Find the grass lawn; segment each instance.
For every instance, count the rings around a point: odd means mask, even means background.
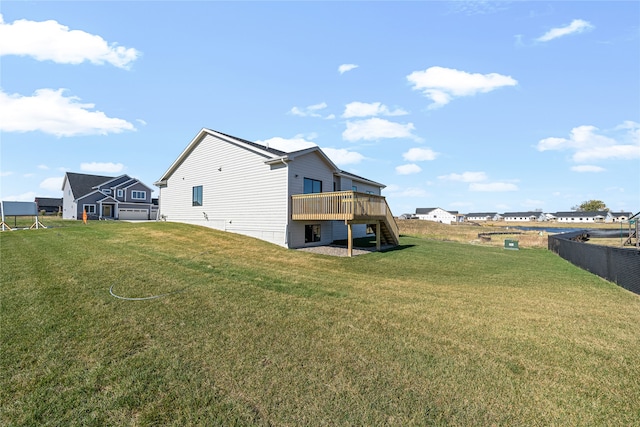
[[[246,237],[182,224],[66,221],[42,220],[50,229],[0,233],[1,284],[0,289],[0,425],[97,425],[288,425],[541,425],[640,425],[640,297],[574,266],[544,249],[532,248],[510,251],[495,247],[403,236],[399,249],[349,258],[337,258],[285,249]],[[122,297],[139,298],[168,294],[160,298],[134,301],[115,298],[110,292]]]

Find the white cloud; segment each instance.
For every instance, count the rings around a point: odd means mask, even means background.
[[[327,108],[327,104],[325,102],[320,103],[301,108],[294,106],[289,112],[290,114],[302,117],[322,117],[322,115],[317,112],[326,108]]]
[[[8,201],[28,201],[32,202],[34,201],[36,196],[37,196],[35,192],[28,192],[17,195],[11,195],[4,197],[3,196],[3,200]]]
[[[402,175],[406,175],[418,173],[422,171],[422,170],[418,165],[414,164],[404,164],[406,165],[401,165],[396,167],[395,169],[397,174]]]
[[[577,165],[579,166],[575,166],[571,167],[571,170],[575,172],[602,172],[606,170],[605,168],[599,166],[591,165]]]
[[[82,171],[96,173],[119,173],[124,169],[124,165],[122,163],[102,162],[93,162],[89,163],[81,163],[80,168]]]
[[[554,28],[550,30],[546,33],[540,37],[536,39],[537,41],[544,42],[550,41],[557,38],[568,35],[581,33],[595,28],[593,25],[586,21],[579,19],[574,19],[569,25],[562,27]]]
[[[636,159],[640,159],[640,146],[626,145],[613,145],[611,146],[603,146],[587,148],[576,152],[573,156],[573,160],[578,163],[608,159],[627,160]]]
[[[61,191],[62,189],[63,177],[52,177],[44,179],[40,184],[39,187],[46,190],[51,191]]]
[[[47,170],[50,168],[47,165],[41,164],[36,167],[39,169],[43,170]]]
[[[415,140],[419,139],[411,133],[415,129],[413,123],[402,124],[378,118],[373,118],[369,119],[352,121],[347,121],[347,129],[342,133],[343,139],[348,141],[369,140],[374,140],[394,138],[410,138]]]
[[[401,109],[390,110],[387,106],[379,102],[368,103],[358,102],[352,102],[346,105],[345,110],[342,117],[347,118],[359,117],[376,116],[382,115],[385,116],[399,116],[408,114],[407,112]]]
[[[452,174],[438,176],[438,179],[444,180],[464,182],[468,183],[475,182],[479,182],[487,180],[487,176],[485,172],[467,172],[469,171],[461,173],[463,174],[451,173]]]
[[[640,158],[640,124],[631,121],[627,121],[613,129],[614,138],[601,134],[598,128],[588,125],[579,126],[571,130],[569,138],[551,137],[540,140],[536,146],[538,151],[567,150],[573,151],[572,160],[578,163],[609,159],[628,160]],[[622,140],[624,143],[617,142]]]
[[[119,46],[115,43],[109,43],[99,36],[79,30],[72,30],[54,20],[40,21],[17,20],[12,23],[5,23],[0,14],[0,55],[7,55],[30,56],[39,61],[51,60],[58,63],[71,64],[79,64],[85,61],[100,65],[105,63],[109,63],[120,68],[127,69],[141,55],[136,49]]]
[[[126,130],[136,130],[132,124],[122,119],[107,117],[102,111],[88,111],[94,108],[94,104],[82,104],[77,97],[67,97],[63,96],[64,89],[38,89],[33,96],[9,95],[0,90],[0,117],[4,117],[0,125],[0,131],[9,132],[20,132],[39,131],[57,136],[95,135],[96,134],[105,135],[109,133],[119,133]]]
[[[416,71],[407,76],[407,80],[413,84],[413,90],[421,90],[427,98],[434,102],[427,108],[432,109],[439,108],[447,104],[455,97],[472,96],[478,93],[486,93],[505,86],[513,86],[517,85],[517,81],[511,77],[495,73],[486,74],[470,73],[454,69],[435,66],[422,71]]]
[[[404,160],[412,162],[421,161],[428,161],[435,160],[438,155],[438,153],[428,148],[410,148],[407,152],[403,153]]]
[[[492,183],[471,183],[469,187],[469,191],[480,192],[498,192],[517,191],[518,187],[512,183],[494,182]]]
[[[366,157],[357,152],[353,151],[349,151],[345,149],[323,148],[322,147],[322,151],[337,165],[359,164]]]
[[[279,150],[285,152],[293,152],[317,146],[317,144],[310,142],[306,140],[302,136],[297,136],[290,139],[279,137],[274,137],[269,139],[256,141],[256,143],[266,146],[273,149]]]
[[[13,172],[11,171],[0,171],[0,177],[9,176],[13,174]]]
[[[338,67],[338,70],[340,74],[344,74],[344,73],[352,70],[359,67],[355,64],[343,64]]]

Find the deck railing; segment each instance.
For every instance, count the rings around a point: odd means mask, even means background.
[[[373,224],[380,220],[380,226],[385,227],[391,236],[387,237],[397,245],[399,237],[399,229],[385,198],[381,196],[350,191],[333,192],[292,195],[292,220],[336,220],[353,221],[359,223],[368,223]],[[381,230],[376,231],[378,235]]]
[[[384,197],[371,194],[360,193],[352,191],[342,191],[340,192],[333,192],[293,195],[292,198],[292,219],[297,220],[349,220],[366,219],[370,218],[375,219],[383,219],[387,217],[388,206]]]

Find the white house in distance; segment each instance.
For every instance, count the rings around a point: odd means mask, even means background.
[[[416,208],[415,217],[421,220],[427,220],[447,224],[449,224],[457,222],[458,215],[458,211],[447,211],[443,209],[439,208]]]
[[[504,221],[509,222],[528,222],[547,221],[547,216],[541,211],[528,211],[526,212],[505,212],[502,216]]]
[[[502,220],[502,215],[496,212],[479,212],[475,213],[468,213],[465,220],[474,222],[477,221],[498,221]]]
[[[570,211],[568,212],[558,212],[555,214],[558,222],[576,223],[585,223],[608,222],[614,222],[614,218],[610,211]]]
[[[381,191],[384,185],[341,170],[316,146],[292,152],[286,152],[209,129],[202,129],[155,184],[160,188],[159,215],[161,219],[200,225],[254,237],[282,246],[290,248],[329,244],[336,240],[348,239],[351,254],[352,238],[367,236],[367,230],[375,232],[378,245],[384,243],[397,245],[399,236],[396,223]]]

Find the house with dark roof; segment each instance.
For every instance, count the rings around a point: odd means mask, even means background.
[[[329,244],[337,240],[347,240],[351,249],[352,238],[375,234],[378,246],[383,243],[398,245],[399,235],[396,222],[381,192],[384,185],[369,179],[339,169],[318,146],[290,151],[280,150],[210,129],[203,128],[191,141],[155,184],[160,189],[159,204],[160,219],[199,225],[250,236],[289,248],[296,248]]]
[[[115,177],[66,172],[63,182],[62,215],[64,219],[82,219],[84,210],[89,219],[147,220],[156,218],[157,207],[152,200],[152,188],[146,185],[139,180],[126,175]]]
[[[630,212],[610,212],[611,220],[613,222],[619,222],[628,221],[634,213]]]
[[[35,202],[37,206],[38,212],[43,212],[46,214],[57,214],[62,212],[62,198],[56,198],[36,197]]]
[[[547,221],[547,216],[543,212],[539,211],[527,211],[523,212],[506,212],[502,214],[503,220],[507,222],[528,222]]]
[[[474,213],[468,213],[465,217],[467,221],[473,221],[471,222],[480,221],[497,221],[502,220],[502,216],[496,212],[476,212]]]
[[[608,222],[612,222],[612,217],[609,211],[567,211],[565,212],[556,212],[555,216],[556,216],[558,222],[577,223],[587,223]]]

